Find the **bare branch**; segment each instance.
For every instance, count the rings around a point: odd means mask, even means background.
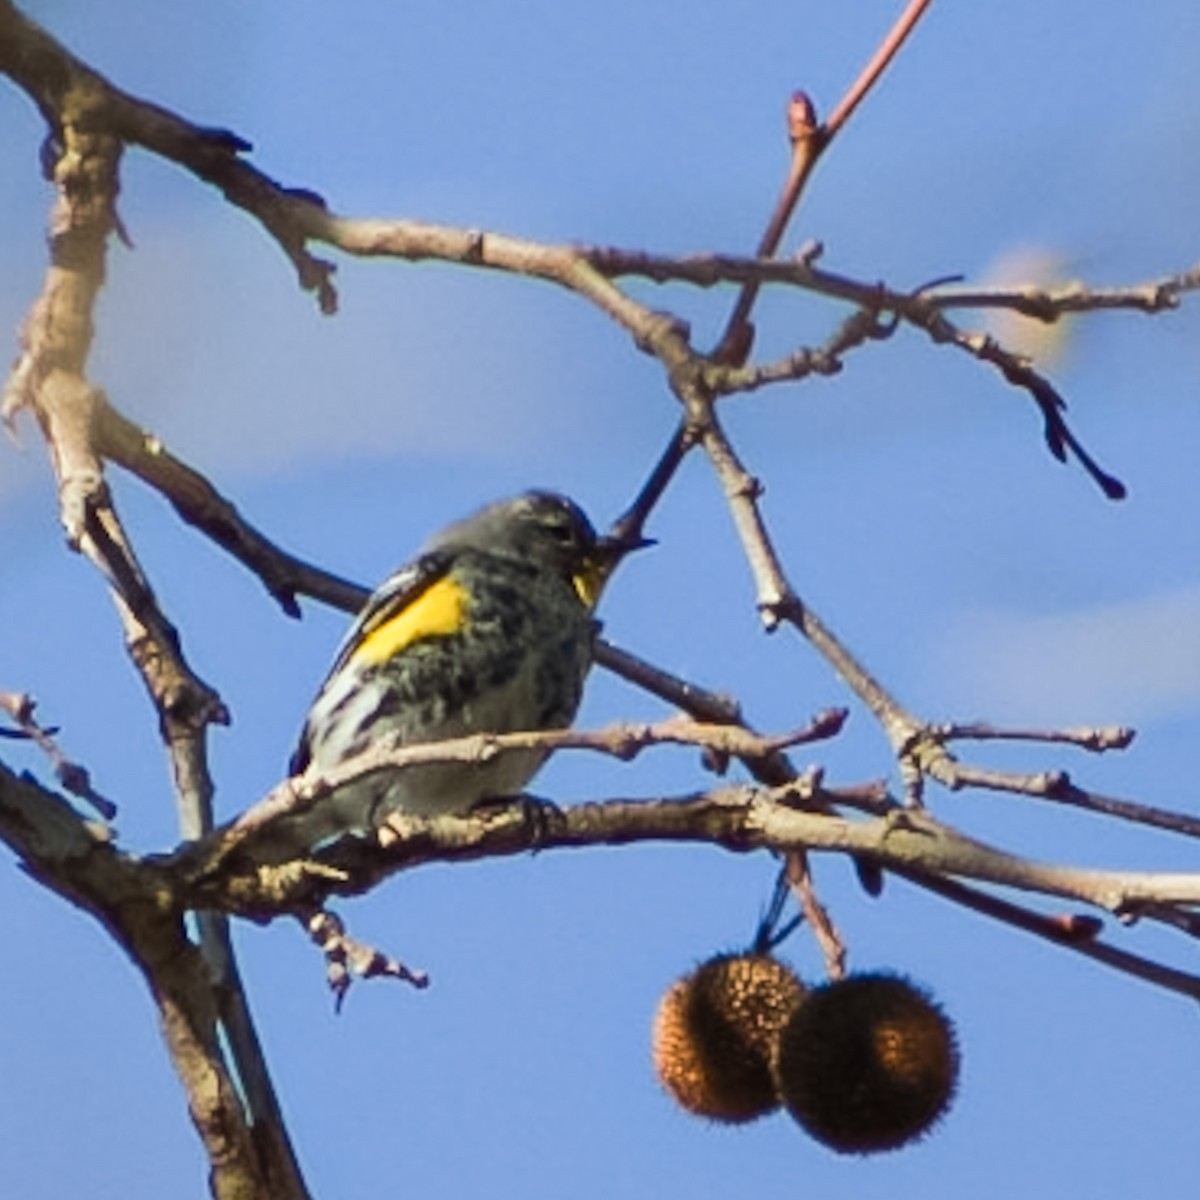
[[[843,367],[843,355],[869,341],[890,337],[895,328],[895,322],[882,322],[877,311],[870,309],[859,309],[848,317],[822,345],[810,348],[803,347],[774,362],[735,367],[714,367],[707,373],[706,382],[715,394],[722,395],[754,391],[763,386],[788,381],[798,381],[811,375],[830,376],[840,373]]]
[[[832,139],[842,128],[893,59],[931,4],[933,0],[910,0],[904,11],[896,21],[876,52],[839,103],[825,125],[824,132],[827,141]]]
[[[1075,785],[1066,771],[1057,769],[1029,774],[1002,771],[965,764],[948,755],[929,763],[929,773],[952,790],[965,787],[1016,794],[1065,804],[1099,814],[1192,837],[1200,837],[1200,819],[1182,813],[1090,792]]]
[[[430,979],[425,972],[412,970],[396,959],[350,936],[340,918],[326,910],[317,910],[303,918],[303,924],[311,939],[320,949],[326,962],[327,981],[335,999],[335,1009],[340,1011],[354,978],[389,977],[408,983],[419,990],[427,987]]]
[[[21,355],[5,389],[2,416],[10,423],[21,408],[31,409],[44,432],[59,483],[61,518],[70,544],[88,557],[109,583],[130,654],[159,713],[161,735],[169,754],[184,837],[196,837],[212,828],[211,789],[204,738],[208,724],[229,720],[217,694],[192,672],[182,654],[178,633],[160,608],[111,501],[101,464],[105,453],[128,454],[132,428],[119,420],[102,393],[88,385],[85,373],[93,332],[93,308],[104,278],[107,237],[121,231],[116,211],[121,140],[105,123],[123,98],[7,3],[0,4],[0,66],[34,95],[52,127],[56,200],[51,219],[51,261],[41,294],[24,326]],[[284,1130],[238,976],[224,916],[204,914],[199,917],[205,953],[199,956],[187,940],[180,910],[161,918],[152,930],[109,909],[100,912],[96,896],[84,904],[103,918],[142,970],[159,1003],[165,1039],[187,1090],[193,1115],[212,1160],[214,1195],[307,1195]],[[226,1067],[216,1026],[222,1014],[252,1111],[249,1123]],[[168,963],[156,961],[165,939],[172,944]]]
[[[944,741],[959,740],[1007,740],[1025,742],[1044,742],[1070,745],[1096,753],[1126,749],[1133,741],[1136,735],[1134,730],[1124,726],[1090,727],[1063,729],[1003,728],[984,722],[944,723],[930,726],[929,732]]]
[[[1150,915],[1154,906],[1193,907],[1200,905],[1200,873],[1106,871],[1046,863],[1020,857],[956,832],[920,810],[895,811],[886,817],[851,820],[795,807],[795,803],[832,798],[828,793],[808,791],[801,782],[777,789],[718,788],[706,793],[652,800],[616,800],[545,809],[534,830],[521,804],[476,816],[423,818],[395,812],[387,818],[387,839],[346,838],[315,853],[310,861],[257,865],[252,858],[224,853],[222,830],[200,843],[187,845],[159,864],[190,905],[222,908],[261,920],[286,912],[304,913],[323,906],[329,895],[359,895],[390,874],[432,861],[456,861],[525,852],[648,841],[704,842],[738,852],[758,849],[823,851],[872,858],[886,869],[913,870],[940,877],[969,879],[1089,904],[1122,916]],[[264,832],[288,810],[278,805],[257,827]],[[443,743],[443,750],[464,754],[465,744]],[[276,802],[274,795],[252,810],[260,812]]]
[[[801,90],[791,96],[787,112],[788,130],[792,151],[787,177],[757,249],[756,258],[769,258],[774,256],[805,186],[830,137],[818,125],[815,109],[809,97]],[[758,280],[750,279],[743,284],[720,340],[711,356],[718,363],[739,366],[745,362],[753,346],[754,328],[749,319],[760,288]]]
[[[309,595],[348,611],[357,611],[366,600],[367,591],[294,557],[269,540],[241,516],[233,504],[216,490],[206,477],[171,454],[159,439],[133,424],[108,403],[103,403],[94,423],[96,449],[106,458],[122,466],[165,496],[183,520],[201,531],[255,574],[287,615],[299,617],[298,595]]]
[[[686,712],[698,721],[726,725],[741,723],[741,707],[733,697],[707,690],[673,675],[600,638],[596,646],[596,659],[603,666],[668,703]]]
[[[243,1117],[237,1089],[224,1064],[216,1033],[216,1016],[204,961],[185,935],[182,908],[175,905],[170,884],[135,857],[118,853],[106,828],[84,821],[60,798],[0,766],[0,836],[16,852],[31,875],[81,909],[96,917],[120,944],[141,971],[157,1007],[165,1039],[188,1095],[191,1116],[212,1164],[211,1182],[215,1200],[275,1196],[303,1200],[304,1192],[276,1189],[265,1175]]]
[[[827,973],[832,980],[844,977],[846,969],[847,948],[828,910],[818,897],[811,871],[807,852],[793,851],[785,855],[785,875],[791,889],[825,959]]]
[[[924,889],[991,918],[1006,923],[1126,974],[1200,1002],[1200,976],[1177,970],[1098,940],[1099,926],[1093,917],[1070,914],[1064,917],[1047,917],[960,882],[893,865],[891,871]]]
[[[839,723],[838,714],[826,715],[790,734],[765,738],[740,725],[709,725],[678,718],[651,725],[618,724],[596,731],[570,729],[476,735],[397,747],[376,745],[324,773],[311,773],[281,782],[268,795],[210,837],[201,839],[202,848],[189,855],[196,876],[212,875],[223,869],[225,863],[238,854],[255,855],[254,845],[269,845],[276,822],[307,812],[350,782],[381,772],[401,770],[429,763],[456,762],[478,765],[501,755],[532,749],[556,750],[581,749],[605,754],[628,761],[652,746],[670,744],[698,746],[715,755],[736,756],[752,762],[776,762],[785,747],[828,736]]]
[[[932,0],[911,0],[908,5],[826,122],[818,126],[815,107],[804,92],[793,93],[788,110],[788,123],[793,152],[784,186],[757,250],[757,258],[768,259],[774,256],[817,161],[828,148],[866,95],[878,80]],[[743,285],[713,358],[718,362],[738,366],[744,363],[751,349],[754,331],[749,319],[759,288],[758,280],[747,280]]]
[[[685,420],[677,427],[665,447],[658,461],[630,507],[614,523],[609,533],[619,541],[631,543],[642,537],[645,524],[651,512],[661,498],[687,454],[694,446],[693,432]]]
[[[1183,293],[1200,288],[1200,268],[1125,288],[1097,288],[1075,282],[1051,288],[1034,285],[1019,288],[1005,287],[978,289],[963,287],[942,288],[926,297],[939,308],[1003,308],[1031,318],[1051,322],[1067,314],[1119,309],[1155,314],[1178,307]]]
[[[809,606],[802,602],[784,574],[783,567],[768,534],[759,507],[760,485],[746,470],[713,413],[703,433],[703,445],[722,484],[756,588],[757,606],[766,629],[773,630],[782,619],[791,622],[817,649],[879,721],[895,747],[904,746],[919,726],[917,719],[900,704],[833,633]]]
[[[111,820],[117,813],[116,805],[96,791],[91,783],[90,775],[86,768],[68,758],[55,741],[52,732],[42,727],[34,718],[36,703],[28,694],[0,691],[0,708],[6,712],[29,739],[35,742],[50,761],[60,784],[69,792],[90,804],[103,818]]]
[[[1123,499],[1127,493],[1124,485],[1101,468],[1079,442],[1065,420],[1066,402],[1052,384],[1025,359],[1005,349],[988,335],[967,332],[958,328],[934,306],[910,308],[904,312],[905,318],[926,331],[935,342],[952,344],[980,361],[996,367],[1008,382],[1028,392],[1039,408],[1043,417],[1045,442],[1054,457],[1065,463],[1068,451],[1072,453],[1109,499]]]

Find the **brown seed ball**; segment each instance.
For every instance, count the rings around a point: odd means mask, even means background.
[[[906,979],[891,974],[863,974],[830,983],[813,990],[795,1012],[781,1034],[776,1069],[780,1097],[792,1116],[815,1138],[840,1153],[866,1154],[896,1148],[926,1133],[950,1106],[956,1090],[960,1059],[953,1025],[928,994]]]
[[[776,1109],[779,1104],[772,1069],[779,1032],[804,994],[804,986],[790,968],[766,954],[717,955],[671,985],[658,1005],[653,1028],[653,1059],[658,1078],[681,1106],[699,1115],[730,1123],[747,1122]]]

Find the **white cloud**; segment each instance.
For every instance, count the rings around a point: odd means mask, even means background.
[[[475,280],[451,271],[342,261],[338,276],[343,309],[334,319],[318,316],[313,298],[301,294],[285,261],[261,234],[220,223],[183,228],[162,223],[138,230],[137,251],[117,257],[102,304],[93,375],[125,412],[162,438],[167,447],[206,470],[264,473],[310,460],[397,454],[438,454],[501,459],[566,436],[582,415],[551,392],[547,380],[570,377],[557,337],[543,333],[523,306],[534,295],[497,275]]]
[[[965,615],[948,630],[934,656],[944,688],[955,694],[956,712],[965,708],[997,720],[1062,724],[1080,722],[1128,722],[1177,713],[1200,704],[1200,586],[1157,593],[1137,600],[1046,616],[1032,617],[993,611],[977,611]]]

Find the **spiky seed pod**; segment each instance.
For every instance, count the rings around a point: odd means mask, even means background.
[[[778,1091],[787,1110],[812,1136],[838,1152],[864,1154],[893,1149],[925,1134],[947,1110],[955,1094],[960,1060],[953,1024],[926,992],[901,976],[880,973],[851,976],[812,990],[781,1032],[776,1068]]]
[[[789,967],[766,954],[717,955],[671,985],[658,1005],[653,1028],[653,1060],[660,1081],[680,1105],[691,1112],[723,1122],[744,1123],[772,1111],[779,1106],[772,1069],[779,1032],[804,995],[805,987]]]

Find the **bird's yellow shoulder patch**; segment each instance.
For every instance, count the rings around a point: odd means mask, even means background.
[[[379,665],[421,638],[454,634],[462,626],[467,606],[467,594],[464,588],[450,576],[444,576],[391,616],[366,633],[352,653],[351,659],[362,665]]]

